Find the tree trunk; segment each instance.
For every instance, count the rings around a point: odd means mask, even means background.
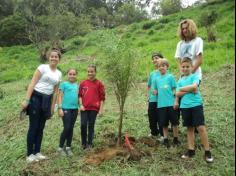
[[[122,127],[123,121],[124,111],[123,113],[124,106],[122,105],[120,109],[119,125],[118,138],[117,145],[120,146],[122,145],[122,137],[121,139],[122,135]]]

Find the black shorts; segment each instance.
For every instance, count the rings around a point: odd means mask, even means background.
[[[175,110],[174,110],[173,106],[168,107],[158,108],[158,115],[160,119],[160,125],[164,127],[168,127],[169,123],[170,122],[172,126],[176,126],[180,124],[179,123],[178,112]]]
[[[181,108],[181,112],[183,121],[183,126],[190,127],[196,127],[201,125],[205,125],[204,114],[203,110],[203,106],[201,105],[199,106],[198,106],[190,108]]]

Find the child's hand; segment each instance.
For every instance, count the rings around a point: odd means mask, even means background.
[[[154,90],[152,91],[153,95],[157,95],[157,90]]]
[[[83,105],[81,105],[80,110],[81,111],[85,111],[85,109]]]
[[[58,113],[60,117],[63,117],[64,115],[64,113],[62,109],[61,110],[60,108]]]
[[[175,103],[173,107],[175,111],[176,110],[179,108],[179,104],[177,103]]]
[[[101,110],[98,112],[98,116],[101,117],[103,116],[103,110]]]

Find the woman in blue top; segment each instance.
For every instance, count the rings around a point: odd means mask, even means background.
[[[72,156],[73,154],[71,150],[71,146],[73,133],[74,124],[75,124],[77,118],[79,105],[78,104],[78,91],[79,87],[77,83],[76,82],[77,71],[74,69],[69,69],[67,73],[68,79],[68,81],[61,83],[59,89],[58,105],[59,111],[59,115],[62,119],[64,128],[61,134],[60,139],[58,151],[61,155],[66,156],[64,155]],[[66,146],[64,149],[64,144],[66,140]]]

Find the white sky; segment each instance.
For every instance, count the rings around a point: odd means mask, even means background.
[[[190,6],[196,2],[197,1],[199,0],[181,0],[184,7]],[[159,1],[157,0],[152,0],[149,7],[147,9],[146,7],[148,14],[149,12],[149,15],[153,16],[150,14],[151,8],[152,10],[153,2]]]

